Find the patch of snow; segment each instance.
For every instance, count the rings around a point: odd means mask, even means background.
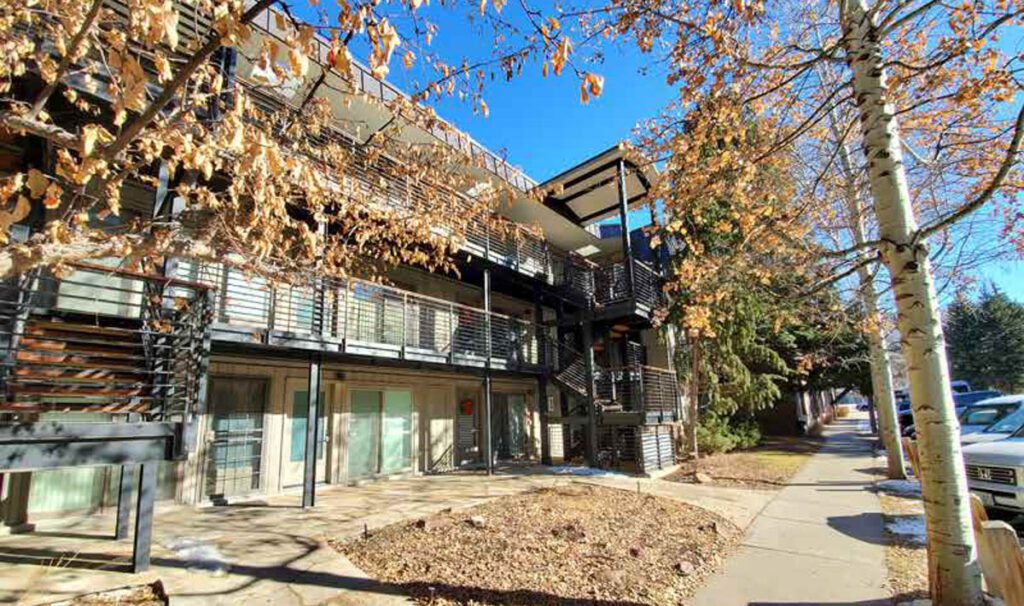
[[[595,477],[629,477],[624,474],[618,472],[614,472],[602,469],[583,466],[566,466],[554,466],[550,468],[551,473],[558,475],[569,475]]]
[[[890,522],[886,522],[886,528],[890,533],[907,538],[916,544],[925,545],[927,541],[926,536],[926,526],[924,516],[901,516]]]
[[[164,546],[185,562],[189,571],[199,571],[208,572],[216,576],[220,576],[226,574],[229,568],[229,564],[226,558],[215,545],[210,544],[200,539],[189,537],[178,537],[167,542]]]
[[[921,486],[919,482],[915,480],[884,480],[876,483],[878,490],[888,493],[905,496],[921,496]]]

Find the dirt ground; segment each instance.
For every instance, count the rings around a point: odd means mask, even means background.
[[[927,558],[925,546],[909,537],[887,531],[891,543],[886,549],[886,561],[889,577],[889,588],[893,596],[894,603],[902,603],[928,597],[928,581]],[[923,505],[918,497],[906,497],[887,494],[879,494],[882,511],[887,523],[904,516],[919,515],[923,513]]]
[[[740,530],[722,517],[694,506],[657,497],[601,487],[573,484],[500,499],[466,510],[443,513],[414,522],[393,525],[353,542],[333,544],[357,565],[378,580],[397,585],[423,605],[494,604],[581,606],[677,605],[688,599],[739,540]]]
[[[758,447],[706,456],[684,463],[680,469],[664,479],[672,481],[692,483],[696,481],[696,472],[710,476],[710,484],[759,488],[778,488],[785,485],[814,453],[821,449],[823,439],[810,437],[766,437]]]

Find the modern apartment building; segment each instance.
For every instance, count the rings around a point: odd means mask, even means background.
[[[403,131],[410,138],[436,138],[463,151],[482,182],[501,180],[519,193],[500,212],[501,230],[486,221],[465,235],[457,275],[433,274],[405,266],[390,273],[389,285],[319,276],[280,286],[218,264],[169,258],[160,272],[141,273],[124,269],[119,258],[80,264],[68,275],[37,271],[5,284],[0,295],[0,347],[3,397],[0,403],[0,470],[3,474],[3,514],[8,527],[27,529],[33,517],[89,511],[107,504],[118,509],[119,535],[128,536],[128,512],[137,506],[135,567],[146,568],[154,499],[199,505],[222,504],[295,490],[311,506],[318,485],[351,483],[402,474],[449,473],[464,469],[490,469],[511,462],[577,462],[645,474],[674,464],[674,439],[682,412],[671,344],[651,323],[660,298],[659,267],[635,253],[628,210],[647,201],[651,169],[635,165],[617,145],[539,185],[550,193],[542,202],[529,195],[538,184],[454,129],[425,132],[410,124]],[[402,93],[356,64],[350,79],[327,73],[331,85],[318,92],[371,131],[397,118],[369,98],[388,99]],[[47,162],[52,149],[28,135],[5,135],[0,145],[0,175]],[[131,182],[122,193],[123,216],[153,216],[169,203],[160,188]],[[417,195],[402,182],[387,182],[388,171],[367,161],[350,182],[385,197]],[[288,97],[251,87],[250,93],[269,109],[298,103],[321,72],[314,66],[306,83],[296,83]],[[250,86],[254,65],[229,48],[218,57],[234,86]],[[259,36],[276,36],[270,12],[259,18]],[[41,210],[19,227],[26,233],[46,221]],[[601,238],[598,222],[619,221],[613,237]],[[203,23],[182,23],[183,35],[197,36]],[[359,92],[343,104],[336,91]]]

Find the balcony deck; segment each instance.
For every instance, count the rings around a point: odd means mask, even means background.
[[[258,277],[250,277],[237,270],[209,264],[202,265],[182,263],[179,273],[215,289],[212,339],[219,345],[276,347],[297,351],[316,351],[339,357],[467,369],[535,373],[543,372],[539,353],[541,328],[530,322],[456,303],[357,279],[316,278],[303,285],[273,285]]]

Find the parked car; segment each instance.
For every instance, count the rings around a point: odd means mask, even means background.
[[[1003,395],[999,390],[979,390],[977,391],[965,392],[953,394],[954,404],[957,409],[958,415],[965,408],[989,399],[997,398]]]
[[[968,484],[971,492],[977,494],[987,508],[1000,509],[1024,513],[1024,487],[1021,483],[1024,478],[1024,433],[1018,431],[1010,437],[1002,440],[968,445],[963,448]]]
[[[969,382],[964,380],[953,380],[949,383],[954,394],[961,393],[967,393],[973,391],[973,390]]]
[[[1002,401],[1001,392],[994,390],[981,390],[963,393],[953,393],[957,416],[961,429],[961,434],[971,434],[982,430],[1016,410],[1020,405],[1019,396],[1008,396],[1006,401]],[[899,415],[902,435],[912,438],[916,437],[916,431],[913,425],[913,419],[910,413],[908,401],[906,412],[900,409]]]
[[[1021,408],[1023,396],[1017,395],[992,397],[965,405],[958,416],[962,436],[982,431]]]
[[[1016,394],[982,401],[967,409],[960,419],[963,444],[990,442],[1007,438],[1016,433],[1024,426],[1024,395]],[[977,425],[984,422],[986,417],[995,415],[996,420],[980,430],[975,429]],[[1010,413],[1003,413],[1008,409]]]

